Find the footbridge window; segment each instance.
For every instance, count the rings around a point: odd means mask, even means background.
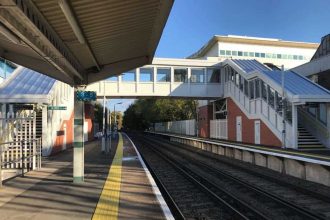
[[[153,68],[140,68],[140,82],[153,82]]]
[[[192,70],[191,68],[191,83],[203,83],[205,82],[204,77],[205,79],[204,74],[204,69],[197,69],[193,68]]]
[[[122,81],[129,82],[135,82],[136,80],[136,74],[135,70],[131,70],[129,71],[128,71],[122,74]]]
[[[206,77],[208,79],[206,79],[208,83],[220,83],[220,69],[211,68],[207,68]]]
[[[170,82],[170,76],[171,72],[170,68],[157,68],[157,82]]]
[[[188,80],[187,68],[178,68],[174,69],[174,82],[181,82],[185,83],[189,81]]]

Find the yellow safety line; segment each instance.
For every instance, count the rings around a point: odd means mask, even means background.
[[[92,219],[95,220],[106,220],[104,219],[110,220],[117,219],[118,217],[119,200],[120,194],[121,178],[122,168],[123,146],[123,139],[121,134],[119,132],[119,139],[117,148],[107,179],[105,183],[100,197]]]

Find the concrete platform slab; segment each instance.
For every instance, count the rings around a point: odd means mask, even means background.
[[[85,145],[85,183],[79,184],[72,183],[72,150],[68,150],[60,154],[45,160],[41,170],[28,173],[24,178],[20,177],[15,178],[6,182],[4,186],[0,191],[0,220],[5,219],[13,220],[28,219],[44,220],[45,219],[91,219],[95,217],[95,213],[98,205],[102,200],[102,194],[107,185],[107,181],[113,180],[113,176],[109,177],[109,169],[121,170],[121,177],[115,181],[120,182],[120,188],[117,189],[118,202],[117,212],[112,215],[102,215],[100,219],[166,219],[163,210],[159,204],[158,199],[143,167],[136,152],[128,139],[124,136],[122,148],[122,157],[120,158],[121,168],[113,162],[117,159],[114,154],[118,151],[117,146],[117,140],[113,141],[112,152],[108,155],[101,154],[100,141],[90,142]]]

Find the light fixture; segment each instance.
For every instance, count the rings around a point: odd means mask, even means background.
[[[81,44],[85,44],[86,42],[85,37],[84,37],[82,32],[74,15],[67,1],[65,0],[59,0],[58,3],[67,20],[71,27],[78,40]]]

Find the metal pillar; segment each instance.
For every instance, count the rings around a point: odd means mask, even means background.
[[[104,82],[103,97],[103,114],[102,129],[102,143],[101,152],[104,153],[105,151],[105,141],[106,141],[105,139],[107,134],[105,132],[106,128],[105,130],[105,113],[106,105],[105,107],[106,103],[105,90],[105,79]]]
[[[79,90],[79,86],[78,88],[75,88],[74,97],[74,140],[73,161],[73,182],[76,183],[80,183],[84,182],[84,117],[84,102],[82,101],[78,101],[77,98],[77,91]],[[80,90],[82,90],[81,87]]]

